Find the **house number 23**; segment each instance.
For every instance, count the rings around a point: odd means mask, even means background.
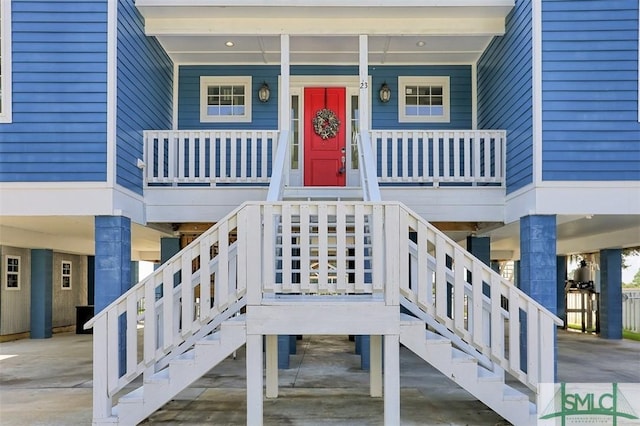
[[[367,89],[368,87],[368,82],[364,81],[361,81],[360,84],[360,89]]]

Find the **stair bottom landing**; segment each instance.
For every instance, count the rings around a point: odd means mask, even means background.
[[[354,343],[345,335],[306,335],[297,342],[296,354],[291,356],[289,369],[279,371],[279,397],[275,399],[264,399],[264,425],[315,425],[320,424],[383,425],[383,399],[369,397],[369,372],[360,369],[360,358],[354,352]],[[501,425],[508,423],[406,348],[401,348],[400,360],[401,380],[401,423],[411,425],[440,424],[444,423]],[[246,381],[245,351],[244,346],[237,351],[236,359],[229,357],[151,416],[148,424],[173,423],[246,425]]]

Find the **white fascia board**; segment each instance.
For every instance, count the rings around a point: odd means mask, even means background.
[[[113,215],[113,189],[107,183],[42,183],[4,183],[0,185],[0,216],[46,216],[65,215],[80,216]]]
[[[504,188],[496,187],[441,187],[437,188],[413,187],[388,187],[382,186],[380,190],[382,199],[401,202],[428,221],[443,221],[502,222],[504,217],[505,195]]]
[[[204,18],[150,18],[145,21],[145,34],[149,36],[174,35],[213,35],[217,34],[232,35],[275,35],[284,33],[300,35],[357,35],[361,34],[378,35],[391,35],[395,34],[410,35],[463,35],[467,36],[476,35],[488,36],[503,35],[505,31],[504,18],[473,19],[469,18],[442,18],[436,19],[414,18],[391,19],[339,17],[328,19],[317,18],[293,19],[277,19],[251,18],[216,20]]]
[[[640,215],[640,182],[630,181],[592,181],[558,181],[556,182],[544,182],[536,187],[530,185],[507,196],[505,208],[505,224],[517,221],[522,217],[529,215],[570,215],[574,216],[597,215]]]
[[[146,224],[145,211],[145,204],[143,196],[133,192],[119,185],[116,185],[113,192],[113,215],[118,216],[124,216],[130,218],[132,222],[144,225]]]
[[[189,6],[189,7],[202,6],[227,7],[297,7],[301,6],[312,7],[429,7],[443,7],[443,0],[326,0],[322,1],[316,0],[231,0],[223,1],[201,0],[135,0],[136,7]],[[446,6],[451,7],[514,7],[514,0],[446,0]]]

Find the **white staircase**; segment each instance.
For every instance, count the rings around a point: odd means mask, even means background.
[[[144,378],[142,386],[120,397],[117,404],[112,411],[117,415],[118,423],[124,425],[132,425],[137,424],[168,402],[176,395],[193,383],[239,348],[246,343],[246,324],[244,314],[224,321],[218,330],[204,337],[195,343],[194,347],[171,360],[167,367]]]
[[[506,384],[504,380],[504,373],[498,369],[490,370],[478,364],[478,360],[474,357],[453,346],[450,340],[425,328],[425,322],[409,315],[402,314],[400,326],[400,342],[443,374],[514,425],[533,425],[536,421],[536,405],[529,400],[529,396]]]
[[[252,425],[261,423],[263,378],[262,336],[287,334],[365,334],[384,337],[384,371],[399,371],[399,343],[403,344],[492,409],[517,426],[535,422],[535,397],[539,384],[554,381],[554,336],[557,318],[420,217],[399,203],[341,201],[299,202],[248,202],[218,223],[91,320],[87,327],[94,327],[94,424],[135,424],[143,420],[245,343],[247,347],[247,376],[248,420]],[[399,423],[399,381],[384,375],[385,422],[390,425]],[[533,399],[504,383],[506,373],[530,389]],[[124,395],[132,382],[142,375],[142,386]],[[413,316],[400,315],[401,305]],[[267,380],[268,393],[275,382]]]

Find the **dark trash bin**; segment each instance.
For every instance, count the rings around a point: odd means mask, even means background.
[[[94,305],[89,305],[85,306],[76,306],[76,334],[93,334],[93,329],[84,330],[84,324],[90,320],[94,315]]]

